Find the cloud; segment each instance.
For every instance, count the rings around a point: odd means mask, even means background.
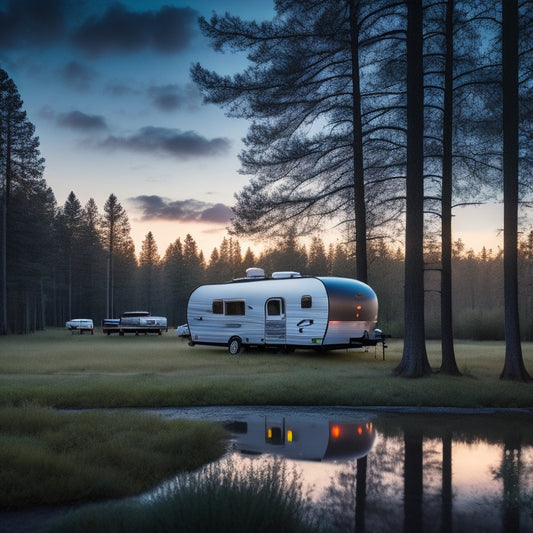
[[[91,132],[103,130],[107,130],[107,125],[104,117],[97,115],[88,115],[79,111],[72,111],[72,112],[59,115],[57,118],[57,123],[61,126],[80,131]]]
[[[190,222],[203,222],[215,224],[227,224],[233,216],[231,208],[221,203],[213,204],[191,199],[180,201],[173,201],[167,198],[155,195],[143,195],[127,199],[138,209],[142,212],[141,220],[145,221],[152,220],[160,220]]]
[[[55,42],[65,34],[66,30],[65,8],[67,0],[10,0],[5,8],[0,11],[0,48],[23,45],[41,45]]]
[[[75,45],[89,55],[95,56],[110,52],[133,52],[148,48],[164,53],[175,53],[186,48],[193,36],[196,26],[197,12],[189,7],[180,8],[168,6],[164,6],[158,11],[148,11],[140,12],[130,11],[122,3],[115,3],[99,16],[92,16],[87,19],[72,33],[71,40]]]
[[[86,90],[90,87],[94,74],[91,70],[81,63],[74,61],[69,61],[61,71],[60,75],[64,82],[73,88],[79,90]]]
[[[148,94],[155,106],[161,110],[166,112],[181,109],[195,110],[199,108],[201,101],[201,96],[196,86],[189,84],[182,86],[174,84],[162,86],[153,86],[148,89]]]
[[[222,223],[228,223],[234,215],[231,208],[221,203],[217,203],[211,207],[209,207],[202,211],[201,216],[201,221],[205,222]]]
[[[99,145],[108,149],[124,149],[132,151],[168,155],[182,160],[200,156],[214,156],[226,153],[230,147],[230,140],[223,138],[208,139],[192,131],[183,132],[177,129],[157,127],[145,127],[129,137],[110,136]]]
[[[79,4],[77,0],[8,0],[6,7],[0,7],[0,49],[28,46],[38,46],[68,42],[88,55],[97,56],[109,53],[130,53],[148,49],[167,54],[178,52],[186,48],[196,33],[198,12],[189,7],[164,6],[157,10],[133,11],[122,2],[115,2],[104,11],[88,16],[81,11],[84,7],[83,3]]]

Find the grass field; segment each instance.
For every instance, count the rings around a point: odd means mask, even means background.
[[[32,404],[57,407],[148,407],[198,405],[318,405],[381,406],[533,407],[533,385],[501,381],[499,375],[503,367],[504,347],[503,342],[456,342],[456,358],[463,377],[451,377],[435,373],[431,377],[413,380],[396,377],[392,373],[402,356],[402,340],[390,339],[385,362],[381,358],[381,351],[341,350],[331,352],[299,351],[289,354],[266,352],[243,352],[239,357],[229,356],[225,348],[190,346],[171,331],[161,336],[138,336],[74,335],[64,330],[51,330],[27,336],[0,337],[0,405],[13,406]],[[438,371],[440,364],[440,342],[430,341],[427,345],[431,366]],[[526,367],[533,374],[533,343],[522,345]]]
[[[159,336],[138,336],[74,335],[64,330],[51,330],[31,335],[0,337],[0,459],[4,465],[0,473],[0,507],[6,508],[80,501],[93,501],[114,496],[136,494],[162,480],[171,473],[195,469],[223,453],[226,434],[215,424],[147,418],[124,410],[113,411],[99,410],[82,413],[49,408],[121,408],[208,405],[308,405],[490,407],[533,407],[533,385],[501,381],[498,377],[503,367],[504,347],[503,342],[456,342],[456,357],[463,377],[451,377],[436,373],[427,378],[413,380],[393,376],[393,370],[401,359],[403,346],[400,340],[391,339],[384,362],[380,350],[297,351],[290,354],[267,352],[245,352],[238,356],[229,356],[225,348],[191,347],[172,332]],[[428,355],[433,369],[440,367],[440,343],[428,342]],[[533,373],[533,344],[523,344],[525,366]]]

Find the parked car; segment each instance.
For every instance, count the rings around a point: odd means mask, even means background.
[[[118,333],[121,337],[126,333],[134,333],[135,335],[153,333],[161,335],[163,331],[168,331],[167,321],[167,317],[155,316],[151,315],[149,311],[129,311],[123,313],[120,319],[115,319],[107,318],[103,320],[103,333],[109,335],[112,333]]]
[[[94,335],[94,327],[92,319],[72,319],[67,321],[65,325],[67,329],[71,330],[73,332],[71,333],[78,332],[81,334],[85,331],[89,332]]]

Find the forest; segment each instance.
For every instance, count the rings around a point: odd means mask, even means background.
[[[278,239],[259,253],[242,249],[237,238],[228,236],[206,256],[192,236],[179,237],[161,253],[151,232],[146,235],[140,250],[136,251],[130,235],[127,214],[114,194],[110,195],[101,213],[92,199],[82,206],[73,191],[62,206],[57,206],[53,193],[41,182],[39,187],[26,189],[24,195],[16,195],[14,201],[18,215],[10,227],[11,257],[17,260],[8,262],[10,333],[27,333],[48,327],[63,327],[66,320],[83,317],[92,318],[98,326],[103,318],[118,317],[123,311],[141,309],[168,317],[169,326],[173,327],[186,322],[186,305],[189,294],[197,286],[204,283],[226,281],[243,276],[248,267],[261,266],[268,273],[283,270],[294,270],[306,275],[326,275],[356,277],[353,246],[338,242],[329,244],[320,236],[301,239],[291,236]],[[453,259],[454,313],[454,333],[458,339],[504,339],[503,250],[484,249],[476,254],[459,240],[454,243]],[[401,247],[392,248],[384,238],[369,245],[369,283],[377,293],[379,301],[379,328],[397,338],[403,337],[403,292],[404,254]],[[533,303],[533,230],[519,242],[520,274],[520,305],[522,311],[524,340],[533,340],[533,316],[528,311]],[[439,271],[431,268],[439,264],[440,251],[428,242],[425,254],[426,266],[426,333],[428,338],[440,338]]]
[[[247,119],[250,125],[240,157],[241,171],[251,179],[236,195],[230,236],[206,258],[190,235],[175,241],[160,258],[151,232],[147,235],[137,258],[130,238],[127,214],[114,194],[110,194],[101,214],[92,200],[82,207],[73,192],[60,208],[42,177],[44,166],[34,128],[23,110],[16,86],[5,71],[0,71],[0,168],[2,179],[2,332],[26,332],[84,315],[97,321],[135,307],[167,315],[171,324],[183,321],[187,294],[197,283],[243,275],[244,266],[262,266],[267,271],[292,269],[307,274],[348,275],[369,283],[379,295],[381,328],[404,338],[404,355],[396,373],[414,378],[430,374],[424,342],[429,335],[443,338],[443,371],[458,373],[454,360],[453,337],[506,339],[505,377],[527,380],[519,341],[531,338],[531,235],[527,220],[531,196],[531,145],[533,4],[529,1],[389,0],[277,0],[273,20],[257,23],[228,13],[199,19],[199,27],[215,51],[246,54],[249,67],[233,76],[208,70],[198,63],[191,67],[191,76],[206,102],[222,107],[229,118]],[[453,208],[490,199],[503,202],[503,249],[473,253],[452,239]],[[273,244],[255,258],[249,249],[243,256],[237,240],[240,235]],[[333,220],[344,236],[341,244],[329,243],[323,228]]]

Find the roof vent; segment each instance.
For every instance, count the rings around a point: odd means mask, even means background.
[[[280,272],[275,272],[272,274],[272,278],[275,279],[296,278],[302,277],[300,273],[299,272],[291,271],[278,271]]]
[[[246,278],[253,278],[251,279],[258,278],[263,278],[265,277],[265,273],[263,269],[261,268],[255,267],[251,267],[246,270]]]

